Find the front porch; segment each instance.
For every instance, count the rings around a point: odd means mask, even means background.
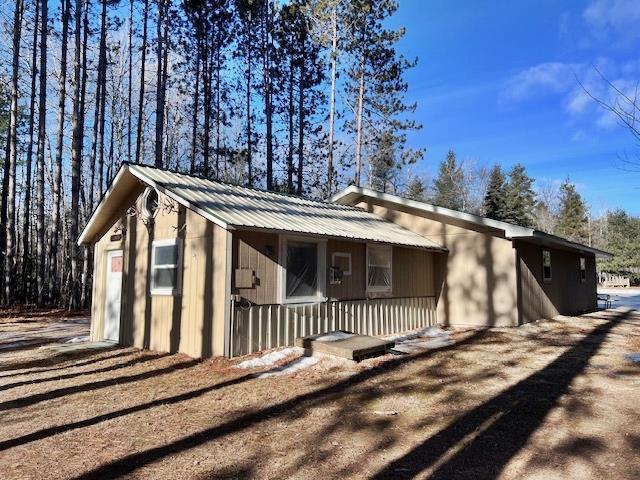
[[[234,357],[272,348],[294,345],[296,338],[339,330],[343,330],[359,334],[375,336],[389,335],[401,332],[435,325],[437,321],[435,296],[418,296],[416,297],[386,298],[334,301],[310,304],[299,304],[244,305],[233,303],[232,308],[230,335],[230,356]]]

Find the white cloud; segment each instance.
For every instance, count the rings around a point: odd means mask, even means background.
[[[533,66],[516,74],[508,80],[501,94],[501,100],[504,102],[514,102],[527,100],[537,95],[546,95],[550,93],[563,93],[575,83],[576,70],[581,67],[580,65],[557,62],[548,62]]]
[[[640,2],[637,0],[593,0],[583,13],[583,17],[586,22],[594,28],[602,32],[607,32],[624,35],[637,36],[639,33],[638,24],[640,21]]]
[[[512,107],[518,104],[550,97],[558,97],[558,104],[569,116],[572,120],[587,122],[603,129],[609,129],[618,125],[618,117],[599,106],[592,96],[609,104],[620,101],[617,89],[632,99],[640,87],[638,83],[640,76],[640,62],[629,62],[620,66],[606,58],[599,58],[594,66],[590,64],[551,62],[543,63],[527,68],[508,79],[499,97],[499,105]],[[599,72],[614,85],[609,85]]]

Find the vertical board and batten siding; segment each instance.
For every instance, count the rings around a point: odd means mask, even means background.
[[[234,283],[233,293],[241,296],[244,300],[253,304],[264,305],[279,303],[278,292],[278,273],[279,239],[277,234],[249,231],[237,231],[233,233],[234,239],[233,268],[253,270],[256,280],[254,288],[236,288]],[[392,293],[383,296],[394,297],[435,296],[434,275],[434,253],[427,250],[393,246]],[[329,300],[349,300],[366,298],[366,243],[357,241],[347,241],[328,239],[326,248],[327,254],[326,266],[331,266],[333,253],[349,253],[351,257],[351,275],[344,276],[341,284],[330,284],[327,276],[326,293]]]
[[[122,247],[124,251],[124,262],[120,338],[120,344],[161,351],[180,352],[196,357],[224,354],[224,314],[226,305],[227,241],[228,232],[193,212],[160,195],[160,205],[173,204],[173,208],[160,207],[152,225],[149,229],[138,216],[124,215],[107,231],[95,245],[95,271],[93,291],[91,336],[92,340],[101,340],[103,335],[103,321],[106,251]],[[182,241],[181,274],[181,293],[175,296],[151,295],[149,285],[152,240],[169,239],[178,238]],[[111,242],[110,237],[123,226],[127,226],[122,242]],[[142,201],[139,194],[135,203],[139,212]]]
[[[296,338],[330,331],[343,330],[366,335],[387,335],[437,324],[436,305],[434,297],[408,297],[406,298],[382,298],[354,301],[330,301],[322,303],[302,305],[256,305],[248,307],[235,306],[233,314],[231,328],[231,356],[238,356],[272,348],[293,345]]]
[[[516,245],[518,254],[520,275],[520,295],[522,322],[526,323],[545,318],[552,318],[559,314],[574,314],[596,309],[597,305],[597,288],[595,256],[591,254],[582,254],[575,252],[550,248],[534,244],[518,241]],[[551,253],[551,259],[552,277],[550,281],[543,281],[542,264],[542,249],[548,249]],[[586,278],[583,283],[580,278],[579,258],[584,256],[586,263]]]
[[[511,240],[502,238],[489,228],[476,226],[462,221],[444,217],[431,218],[429,213],[390,208],[373,200],[362,201],[358,206],[438,243],[449,250],[448,254],[433,254],[434,285],[437,299],[439,321],[447,325],[491,326],[518,326],[518,284],[516,262],[516,252]]]

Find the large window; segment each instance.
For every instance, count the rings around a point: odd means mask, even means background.
[[[181,259],[181,245],[179,239],[157,240],[152,243],[151,276],[151,294],[156,295],[176,295],[180,293],[180,276],[179,267]]]
[[[580,257],[579,260],[580,275],[580,279],[581,283],[585,283],[587,278],[586,271],[586,261],[585,257]]]
[[[368,245],[367,250],[367,291],[384,293],[392,291],[392,247],[388,246],[380,246]]]
[[[294,239],[284,239],[282,243],[282,251],[283,255],[282,262],[283,270],[281,284],[282,298],[283,302],[296,303],[320,301],[324,300],[324,295],[326,280],[325,264],[326,246],[324,242],[311,241]]]
[[[549,250],[544,249],[542,251],[543,281],[548,282],[552,280],[551,254]]]

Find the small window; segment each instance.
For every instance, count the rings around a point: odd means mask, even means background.
[[[586,271],[586,261],[585,257],[580,257],[579,261],[580,273],[580,279],[581,283],[585,283],[586,281],[587,276]]]
[[[159,203],[159,197],[157,191],[151,187],[147,187],[143,195],[142,201],[142,205],[143,215],[145,219],[149,219],[154,218],[158,209]]]
[[[180,292],[180,282],[179,267],[181,259],[181,247],[179,239],[158,240],[152,243],[151,276],[151,294],[156,295],[178,295]]]
[[[372,292],[392,292],[392,247],[388,246],[378,246],[368,245],[367,252],[367,291]]]
[[[326,246],[325,242],[319,242],[291,239],[283,239],[282,246],[284,258],[282,263],[283,267],[283,273],[281,287],[283,302],[298,303],[323,301],[326,282],[326,259]]]
[[[352,266],[351,253],[345,252],[333,252],[332,255],[332,262],[331,266],[336,268],[341,271],[343,276],[350,276],[352,272]]]
[[[549,250],[542,250],[543,276],[543,280],[547,282],[552,281],[551,253]]]

